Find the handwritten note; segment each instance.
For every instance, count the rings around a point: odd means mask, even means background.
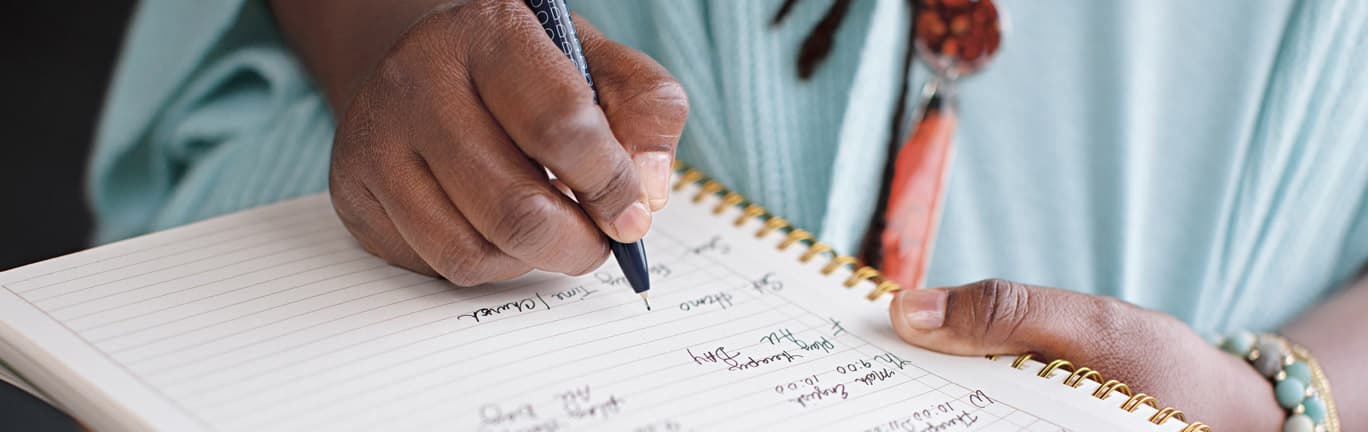
[[[801,245],[779,251],[776,236],[756,240],[757,222],[734,228],[735,210],[719,219],[705,206],[691,204],[685,189],[661,215],[647,240],[653,281],[652,302],[664,306],[647,313],[613,262],[581,278],[535,273],[518,280],[465,289],[387,265],[356,247],[322,196],[310,198],[84,254],[77,263],[60,260],[6,274],[0,281],[16,303],[69,329],[71,338],[151,393],[189,423],[213,430],[311,430],[422,429],[510,431],[614,430],[642,431],[757,430],[976,431],[1152,430],[1133,419],[1076,413],[1103,410],[1102,401],[1061,393],[1072,389],[984,359],[941,356],[905,346],[887,329],[885,304],[865,302],[862,293],[841,287],[849,271],[823,276],[821,259],[800,264]],[[153,408],[134,406],[128,410],[148,415]]]

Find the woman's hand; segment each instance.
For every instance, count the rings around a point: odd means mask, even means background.
[[[890,308],[891,320],[898,335],[911,344],[935,351],[963,355],[1035,353],[1050,359],[1064,359],[1099,370],[1108,378],[1114,378],[1157,398],[1161,405],[1184,409],[1188,418],[1211,425],[1215,430],[1280,431],[1284,412],[1275,400],[1270,383],[1243,360],[1217,349],[1175,318],[1109,298],[997,280],[988,280],[962,286],[898,292]]]
[[[441,4],[410,23],[363,74],[326,69],[366,64],[365,55],[337,58],[346,49],[304,30],[289,32],[328,92],[340,116],[333,149],[330,182],[333,203],[344,224],[368,251],[402,267],[442,276],[461,286],[514,278],[534,269],[581,275],[600,266],[608,252],[605,235],[622,242],[638,241],[651,225],[651,211],[664,207],[674,151],[688,112],[686,93],[665,69],[644,54],[608,40],[582,20],[577,20],[579,36],[599,90],[600,107],[583,76],[551,41],[530,9],[520,0],[481,0]],[[279,12],[287,28],[331,22],[304,12]],[[343,31],[366,32],[367,17],[346,16],[355,22]],[[554,173],[575,199],[549,181],[543,165]],[[375,10],[376,15],[413,4],[410,0]],[[277,9],[298,6],[276,1]],[[315,7],[332,8],[336,5],[323,1]],[[376,6],[354,5],[360,12]]]

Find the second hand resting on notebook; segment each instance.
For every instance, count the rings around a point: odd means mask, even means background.
[[[272,1],[279,24],[328,97],[338,122],[332,153],[330,189],[337,214],[366,250],[404,268],[443,277],[463,286],[510,279],[534,269],[578,275],[597,269],[609,253],[604,234],[622,243],[641,240],[651,224],[650,212],[664,207],[674,152],[688,112],[687,96],[670,74],[648,56],[604,38],[596,29],[580,21],[578,28],[584,52],[598,85],[600,106],[579,72],[550,40],[526,3],[513,0],[458,2],[429,0],[385,1]],[[552,184],[542,165],[557,174],[559,184]]]
[[[1190,419],[1199,420],[1218,430],[1261,431],[1282,430],[1284,415],[1267,380],[1242,360],[1213,346],[1176,318],[1110,298],[1001,280],[988,280],[962,286],[898,292],[891,306],[890,317],[899,336],[911,344],[941,352],[964,355],[980,355],[1033,352],[1048,358],[1062,358],[1092,367],[1157,397],[1164,405],[1184,407]],[[1368,303],[1368,278],[1364,278],[1280,332],[1315,351],[1333,383],[1356,383],[1353,372],[1360,371],[1357,355],[1368,343],[1335,336],[1364,330],[1368,325],[1361,312]],[[1354,406],[1361,392],[1355,387],[1331,387],[1341,407]],[[1345,431],[1362,422],[1363,416],[1354,410],[1340,410]]]

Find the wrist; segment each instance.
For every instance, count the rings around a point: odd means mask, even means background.
[[[316,83],[325,93],[334,114],[340,114],[346,109],[355,93],[393,46],[411,26],[433,11],[464,2],[445,0],[407,0],[376,2],[361,0],[269,0],[278,25],[292,49],[309,70]]]
[[[1220,353],[1227,356],[1220,363],[1230,372],[1228,380],[1218,385],[1221,390],[1217,393],[1222,402],[1221,418],[1212,418],[1213,430],[1264,431],[1283,431],[1283,425],[1287,418],[1287,413],[1278,403],[1273,388],[1268,379],[1262,375],[1243,358],[1225,353]]]

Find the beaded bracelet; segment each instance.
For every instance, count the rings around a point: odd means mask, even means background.
[[[1339,421],[1331,395],[1329,384],[1319,365],[1306,349],[1291,343],[1284,338],[1274,334],[1254,334],[1244,330],[1230,335],[1223,339],[1220,345],[1222,350],[1246,359],[1254,368],[1273,382],[1276,398],[1279,404],[1288,411],[1288,417],[1283,426],[1283,432],[1340,432]]]

